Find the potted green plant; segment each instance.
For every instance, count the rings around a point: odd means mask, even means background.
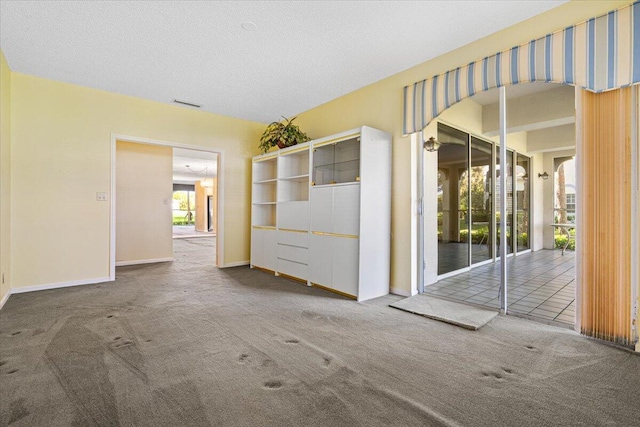
[[[299,127],[293,123],[296,117],[294,117],[290,120],[283,117],[284,122],[271,122],[266,128],[260,139],[259,149],[264,153],[268,152],[272,147],[277,146],[283,148],[306,142],[311,139],[305,133],[301,131]]]

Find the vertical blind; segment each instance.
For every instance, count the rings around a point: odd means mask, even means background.
[[[599,94],[584,91],[581,97],[581,117],[580,124],[582,137],[579,151],[582,167],[577,170],[582,187],[583,197],[578,200],[578,209],[581,214],[581,229],[577,260],[577,271],[580,300],[580,317],[581,333],[625,345],[632,345],[631,256],[632,223],[631,178],[632,174],[631,123],[632,100],[631,87]]]
[[[499,87],[526,82],[553,82],[574,85],[596,93],[640,83],[640,1],[605,14],[521,45],[404,87],[403,131],[404,135],[420,131],[442,112],[459,101],[476,93]]]

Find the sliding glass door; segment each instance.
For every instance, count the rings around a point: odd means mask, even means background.
[[[491,241],[493,233],[492,226],[493,205],[491,185],[493,172],[492,163],[492,144],[471,136],[471,170],[469,188],[470,225],[471,241],[471,264],[489,260],[493,258]]]
[[[530,182],[529,178],[530,174],[530,158],[518,153],[515,180],[516,178],[516,222],[517,228],[516,243],[517,251],[520,252],[530,249]]]
[[[513,253],[513,246],[512,242],[513,232],[513,211],[513,177],[512,173],[513,165],[513,151],[507,149],[506,167],[506,203],[507,201],[506,212],[507,248],[507,254]],[[500,216],[500,201],[501,197],[500,178],[502,172],[500,169],[500,160],[499,151],[497,148],[496,153],[496,199],[496,227],[497,231],[496,236],[496,251],[499,257],[500,249],[500,226],[502,219]]]
[[[468,175],[469,153],[469,134],[439,123],[438,128],[438,140],[443,144],[438,151],[438,173],[439,179],[438,186],[438,274],[441,275],[470,266],[469,253],[470,242],[468,238],[469,228],[467,217],[469,213],[468,204]]]
[[[438,276],[470,267],[474,264],[490,261],[499,257],[500,233],[500,161],[498,145],[439,122],[438,127],[438,139],[442,144],[438,152]],[[506,199],[507,254],[530,249],[530,219],[530,158],[507,149],[506,170]]]

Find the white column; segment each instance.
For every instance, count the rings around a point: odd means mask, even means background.
[[[500,132],[500,228],[500,246],[501,268],[501,287],[500,310],[501,314],[506,314],[507,310],[507,229],[507,158],[506,119],[506,92],[505,87],[500,87],[499,92],[499,110]]]

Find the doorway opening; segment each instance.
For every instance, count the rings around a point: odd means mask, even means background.
[[[508,313],[568,327],[575,325],[575,238],[565,252],[556,246],[555,225],[561,219],[575,218],[576,179],[568,180],[562,206],[556,202],[558,190],[554,185],[557,167],[575,155],[575,93],[573,87],[546,83],[523,84],[509,87],[507,105],[506,192],[506,244],[508,279]],[[500,180],[501,176],[497,89],[468,98],[444,111],[425,131],[435,135],[442,144],[437,154],[437,274],[425,280],[424,293],[443,298],[496,309],[500,308],[501,271],[500,266]],[[436,173],[427,169],[425,173],[425,188]],[[567,216],[557,217],[558,209],[565,209]],[[543,179],[544,171],[552,172],[549,180]]]
[[[223,154],[217,150],[175,143],[112,134],[111,143],[112,168],[111,181],[110,279],[115,280],[117,266],[173,261],[188,256],[174,248],[173,228],[174,210],[181,211],[180,192],[185,191],[187,206],[182,216],[183,224],[193,229],[192,237],[204,236],[209,239],[191,239],[187,236],[182,240],[198,240],[203,252],[198,255],[202,265],[222,266],[224,258],[222,224],[224,223],[222,206]],[[185,157],[189,159],[188,180],[176,173],[178,186],[174,193],[174,157]],[[191,186],[187,190],[179,185]]]
[[[173,148],[173,169],[172,182],[173,186],[172,209],[172,230],[174,239],[201,237],[216,238],[217,206],[217,174],[218,154],[187,149]]]

